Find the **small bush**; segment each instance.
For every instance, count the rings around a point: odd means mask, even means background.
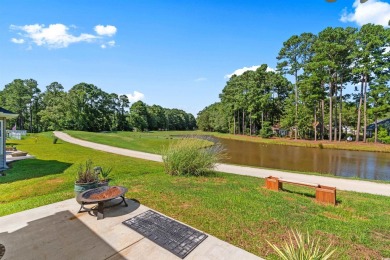
[[[329,259],[335,250],[330,251],[331,247],[331,243],[323,252],[322,250],[321,252],[319,244],[320,240],[315,241],[315,240],[310,238],[308,232],[306,238],[298,231],[294,232],[292,231],[289,235],[290,241],[285,243],[284,247],[281,249],[267,241],[270,245],[275,251],[281,259],[286,260],[307,260],[311,259],[316,260],[324,260]]]
[[[269,138],[273,136],[271,135],[273,135],[271,126],[270,122],[266,121],[264,121],[262,127],[260,131],[260,136],[263,138]]]
[[[319,143],[318,146],[320,149],[323,149],[324,147],[322,143]]]
[[[204,148],[204,141],[197,139],[189,138],[185,138],[171,143],[167,149],[163,150],[162,155],[166,173],[173,175],[193,175],[197,176],[202,175],[213,170],[215,166],[224,156],[224,151],[221,145],[217,144]]]

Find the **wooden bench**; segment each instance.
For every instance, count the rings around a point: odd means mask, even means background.
[[[266,178],[266,188],[272,190],[278,191],[282,189],[283,187],[283,183],[293,184],[296,185],[315,188],[316,190],[316,201],[336,205],[336,188],[334,187],[325,186],[317,184],[312,184],[308,183],[291,181],[283,179],[276,177],[270,176]]]

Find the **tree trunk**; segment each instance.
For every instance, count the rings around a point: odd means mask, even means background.
[[[325,107],[324,109],[325,103],[323,98],[321,101],[321,125],[322,123],[321,128],[321,139],[324,140],[325,127],[324,123],[325,111],[324,112]]]
[[[367,89],[368,79],[368,75],[365,76],[364,94],[364,121],[363,138],[363,142],[366,142],[367,123]]]
[[[329,141],[332,141],[332,114],[333,116],[332,112],[332,108],[333,104],[332,103],[332,95],[333,97],[332,90],[332,83],[330,83],[329,94]]]
[[[245,112],[243,108],[242,113],[242,128],[243,130],[242,131],[244,136],[246,134],[245,123]]]
[[[241,126],[239,125],[241,125],[240,122],[240,112],[238,109],[237,114],[237,118],[238,116],[237,121],[238,127],[237,131],[238,129],[238,134],[242,133],[240,131]]]
[[[261,128],[263,128],[264,116],[263,110],[261,116],[262,116],[261,119]]]
[[[33,112],[32,108],[33,110],[33,105],[31,101],[30,106],[30,128],[29,126],[30,130],[30,133],[34,132],[33,131],[32,125],[33,119]]]
[[[295,140],[297,140],[298,128],[297,124],[298,116],[298,98],[297,81],[297,71],[295,71]]]
[[[377,115],[375,115],[375,136],[374,140],[375,138],[375,143],[377,143],[377,127],[378,129],[377,124]]]
[[[252,116],[250,111],[250,127],[249,125],[250,131],[250,136],[252,136]]]
[[[314,137],[316,142],[317,140],[317,123],[316,125],[317,121],[316,110],[316,105],[314,108]]]
[[[236,112],[234,111],[233,124],[234,122],[233,128],[233,132],[235,133],[233,133],[235,136],[236,132],[236,120],[235,116]]]
[[[359,140],[360,133],[361,117],[361,110],[363,94],[364,75],[361,82],[361,91],[359,100],[358,115],[357,129],[356,136],[356,142],[360,141]]]
[[[338,127],[337,112],[337,82],[336,85],[335,97],[335,101],[334,108],[335,108],[334,115],[334,120],[335,124],[334,131],[334,135],[333,140],[336,141],[337,139],[337,131]]]
[[[342,88],[343,81],[341,77],[340,88],[340,96],[339,100],[340,104],[339,121],[339,142],[341,142],[342,134],[342,92],[343,86]]]

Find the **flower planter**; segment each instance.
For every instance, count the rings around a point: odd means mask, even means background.
[[[74,186],[74,191],[76,199],[77,201],[77,196],[81,193],[87,190],[96,188],[98,187],[98,183],[96,180],[95,182],[83,183],[75,183]]]

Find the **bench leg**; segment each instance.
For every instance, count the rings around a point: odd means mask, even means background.
[[[278,178],[273,177],[269,177],[267,178],[266,179],[266,188],[272,190],[278,191],[278,190],[282,189],[282,182],[280,182]]]
[[[336,189],[332,187],[328,187],[320,186],[316,188],[316,199],[318,202],[327,203],[331,204],[336,205]]]

